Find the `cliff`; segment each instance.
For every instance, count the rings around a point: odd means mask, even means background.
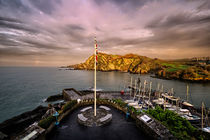
[[[140,73],[144,73],[142,74],[148,73],[154,71],[158,68],[161,66],[159,65],[161,60],[148,58],[148,57],[136,55],[134,54],[128,54],[123,56],[117,55],[113,55],[109,54],[99,53],[98,55],[98,59],[97,70],[102,71],[119,71],[123,72]],[[73,67],[74,69],[87,70],[93,70],[94,68],[94,55],[92,55],[83,63],[71,66],[68,67]]]
[[[210,81],[210,64],[206,63],[205,65],[200,63],[201,62],[196,62],[188,60],[189,61],[184,61],[178,60],[180,61],[173,60],[175,61],[169,61],[161,60],[156,58],[154,59],[134,54],[128,54],[123,56],[119,55],[116,55],[101,53],[98,54],[98,59],[97,70],[100,71],[116,71],[125,72],[146,74],[149,73],[155,73],[157,77],[167,79],[174,79],[190,81],[203,81]],[[94,55],[92,55],[83,63],[78,64],[74,65],[68,67],[78,70],[93,70],[94,68]]]

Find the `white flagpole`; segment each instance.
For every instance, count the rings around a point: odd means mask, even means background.
[[[96,54],[97,56],[96,52],[97,46],[96,41],[96,37],[95,39],[95,66],[94,70],[95,68],[94,77],[94,116],[96,116],[96,60],[97,62],[96,58]]]

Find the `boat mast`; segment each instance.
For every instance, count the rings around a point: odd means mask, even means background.
[[[173,96],[174,92],[173,88],[171,88],[171,96]]]
[[[187,83],[187,103],[188,101],[188,95],[189,89],[189,85]]]
[[[144,99],[145,89],[146,83],[146,79],[144,82],[144,88],[143,97],[143,101]]]
[[[151,92],[152,82],[150,82],[150,87],[149,96],[149,100],[150,102],[150,98]]]
[[[139,88],[139,96],[138,103],[140,99],[141,89],[141,83],[140,81]]]
[[[137,81],[135,79],[135,88],[134,93],[134,97],[133,101],[135,99],[136,93],[136,87],[137,89],[136,85],[137,87]]]
[[[158,82],[157,89],[159,99],[160,97],[160,92],[159,87],[160,89],[160,84]]]
[[[178,103],[180,98],[178,97],[176,101],[176,112],[178,112],[178,109],[179,103]]]
[[[131,88],[130,92],[130,96],[131,98],[132,90],[132,77],[131,75],[131,79],[130,90]]]
[[[204,107],[204,103],[202,101],[202,118],[201,122],[202,120],[201,125],[202,130],[203,130],[203,126],[204,124],[203,119]]]
[[[95,68],[94,75],[94,116],[96,116],[96,70],[97,66],[96,68],[97,62],[97,45],[96,36],[95,39],[95,63],[94,68],[95,66],[94,70]]]

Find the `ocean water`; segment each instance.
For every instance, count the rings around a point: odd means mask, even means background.
[[[78,90],[86,89],[93,86],[93,71],[73,70],[60,70],[57,68],[49,67],[0,67],[0,122],[22,113],[33,109],[39,105],[47,105],[42,101],[49,96],[57,94],[62,92],[62,89],[72,87]],[[202,84],[204,83],[189,83],[183,82],[176,80],[167,80],[152,78],[151,75],[141,75],[140,77],[143,84],[143,80],[152,81],[152,88],[156,89],[158,83],[163,84],[165,92],[174,87],[175,96],[186,99],[186,85],[189,84],[189,98],[190,102],[196,106],[200,106],[202,101],[204,102],[207,107],[210,107],[210,83]],[[106,90],[123,90],[124,86],[130,84],[130,78],[132,75],[133,80],[140,76],[136,74],[123,73],[119,72],[97,72],[97,87]]]

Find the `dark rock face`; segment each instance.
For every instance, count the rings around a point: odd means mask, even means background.
[[[29,111],[14,117],[5,121],[0,124],[0,132],[4,133],[5,134],[11,138],[13,136],[14,136],[22,131],[30,125],[36,121],[40,120],[42,116],[43,115],[44,115],[47,110],[47,107],[39,106],[37,108],[31,111]]]

